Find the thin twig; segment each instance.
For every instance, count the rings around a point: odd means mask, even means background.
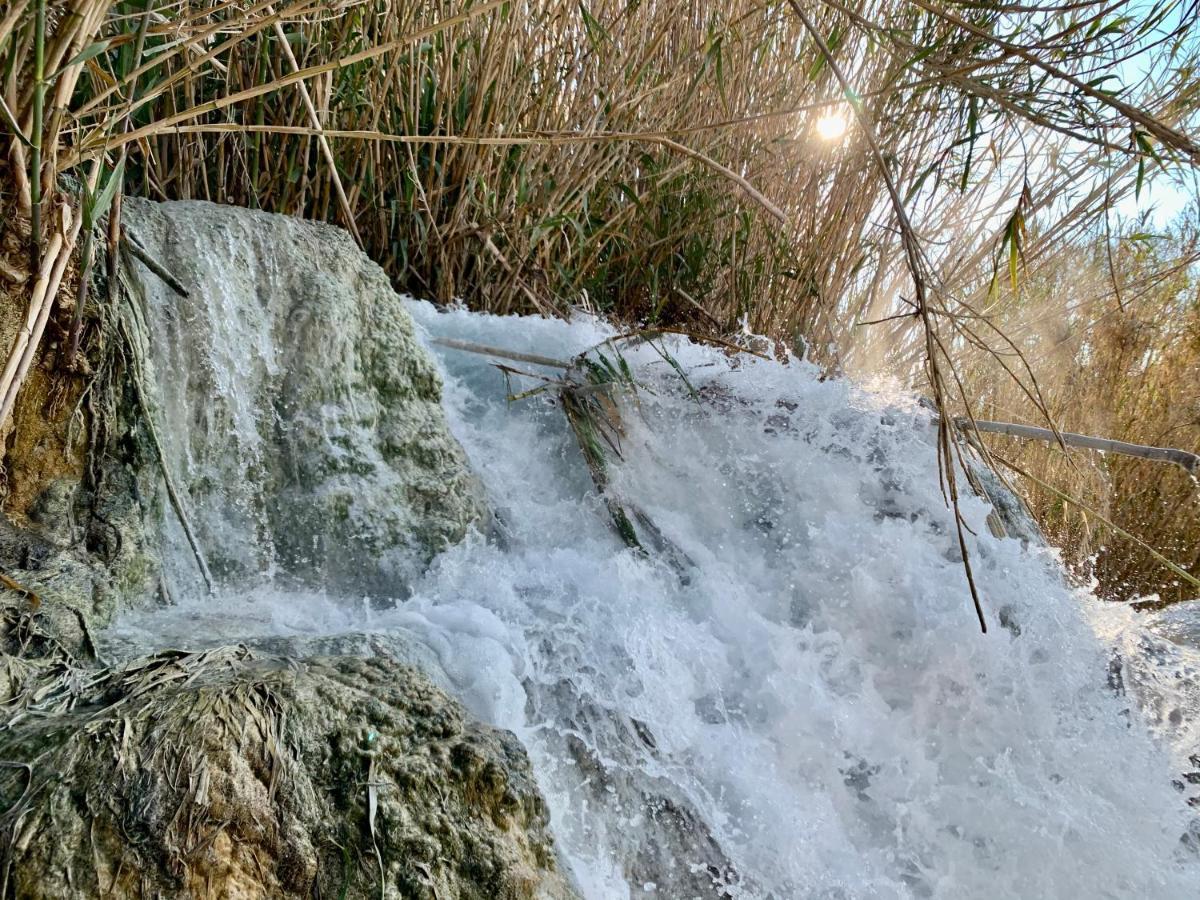
[[[923,326],[928,373],[935,403],[941,414],[947,407],[938,354],[944,353],[929,309],[921,246],[878,140],[873,126],[860,102],[852,100],[849,105],[865,137],[881,177],[885,184],[901,235],[901,242],[915,290],[916,309]],[[956,484],[951,433],[943,415],[939,420],[938,460],[940,473],[944,478],[955,521],[956,531],[971,598],[983,633],[987,633],[987,626],[967,547]],[[853,98],[857,96],[829,46],[797,0],[788,0],[790,6],[815,43],[847,98]]]
[[[607,133],[603,132],[579,133],[535,133],[501,136],[390,134],[376,131],[324,129],[320,127],[282,126],[216,122],[193,125],[176,125],[168,130],[172,134],[236,133],[242,134],[261,133],[314,136],[320,138],[334,137],[391,143],[464,145],[497,147],[611,142],[640,142],[660,145],[699,162],[738,186],[744,194],[786,228],[791,229],[794,224],[783,211],[743,176],[704,153],[668,137],[652,132]],[[116,146],[135,139],[143,139],[155,129],[148,126],[117,139]],[[82,147],[77,155],[81,160],[89,155]]]
[[[482,355],[493,356],[505,359],[567,370],[572,369],[572,364],[559,360],[534,354],[528,354],[456,339],[442,338],[434,338],[431,343],[449,348]]]
[[[296,83],[303,103],[317,133],[316,137],[327,165],[332,183],[342,211],[346,226],[359,246],[363,247],[363,241],[356,226],[354,214],[344,189],[328,139],[323,130],[323,125],[310,96],[307,86],[303,80]],[[276,20],[273,24],[274,31],[294,73],[302,71],[280,22]],[[272,7],[268,6],[266,10],[269,15],[275,15]]]
[[[123,322],[121,328],[126,332],[126,338],[132,350],[134,376],[132,380],[135,398],[147,428],[166,487],[169,500],[184,533],[210,595],[215,594],[215,585],[210,571],[170,471],[169,465],[154,423],[154,419],[142,389],[144,377],[140,362],[140,349],[128,333],[128,328]],[[126,248],[133,245],[129,242],[125,242]]]
[[[132,255],[182,298],[189,298],[189,292],[176,277],[169,272],[164,266],[152,257],[138,241],[134,235],[126,228],[121,232],[124,239],[124,244]]]
[[[41,605],[41,599],[37,593],[21,584],[4,572],[0,572],[0,585],[9,590],[23,595],[29,602],[31,608],[36,609]]]

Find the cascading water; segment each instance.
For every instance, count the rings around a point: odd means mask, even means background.
[[[170,473],[193,507],[189,516],[218,580],[240,587],[286,582],[305,587],[328,585],[394,597],[437,549],[460,539],[483,506],[460,449],[446,432],[436,369],[415,343],[410,321],[381,268],[369,262],[344,232],[302,220],[204,203],[131,203],[127,215],[130,231],[192,288],[185,297],[148,272],[134,275],[132,330],[142,334],[147,386]],[[163,520],[169,593],[183,599],[196,594],[195,565],[175,516]]]
[[[801,361],[784,365],[675,342],[671,347],[699,401],[659,355],[644,347],[626,354],[642,389],[624,407],[623,459],[610,469],[613,494],[634,502],[691,562],[686,572],[634,553],[618,540],[563,415],[549,394],[509,404],[503,378],[484,356],[439,347],[447,418],[486,488],[496,527],[451,546],[386,609],[325,580],[319,590],[264,577],[256,565],[252,590],[232,567],[215,599],[180,589],[178,605],[118,621],[108,641],[160,646],[357,632],[416,638],[476,715],[516,732],[530,751],[564,856],[586,897],[961,898],[1046,897],[1195,897],[1200,871],[1181,839],[1189,823],[1167,756],[1106,683],[1110,651],[1087,622],[1088,597],[1066,586],[1049,552],[989,536],[982,501],[965,500],[970,548],[992,632],[978,634],[951,521],[939,491],[934,446],[926,414],[904,397],[883,398],[842,381],[825,381]],[[407,306],[422,332],[567,359],[612,334],[599,323],[487,317],[413,302]],[[204,354],[214,378],[201,389],[245,401],[255,419],[286,415],[241,395],[244,366],[289,366],[271,337],[254,331],[223,335],[224,352]],[[243,526],[199,496],[197,517],[222,516],[235,544],[270,557],[272,545],[291,542],[285,517]],[[218,284],[213,316],[244,316],[257,299]],[[204,406],[191,381],[171,403]],[[174,333],[159,354],[182,354]],[[219,453],[215,435],[198,444]]]

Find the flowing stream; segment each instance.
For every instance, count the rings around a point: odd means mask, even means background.
[[[1108,682],[1111,645],[1098,637],[1086,609],[1097,601],[1066,585],[1050,552],[989,535],[982,501],[964,499],[970,549],[991,632],[978,633],[952,523],[940,492],[929,416],[907,397],[874,394],[794,360],[786,365],[668,341],[698,400],[663,357],[644,345],[626,356],[642,388],[624,405],[622,457],[611,469],[613,495],[636,505],[677,549],[682,566],[638,555],[617,539],[560,407],[546,393],[509,403],[504,377],[484,356],[431,345],[444,372],[446,415],[486,488],[495,526],[445,551],[388,606],[361,595],[286,585],[271,565],[255,563],[255,577],[227,578],[215,599],[185,587],[195,568],[175,537],[175,606],[127,615],[113,627],[110,645],[194,646],[246,639],[362,633],[403,637],[481,718],[516,732],[530,752],[564,858],[587,898],[655,897],[854,898],[1195,898],[1200,870],[1184,841],[1190,821],[1170,756]],[[565,359],[611,335],[600,323],[491,317],[409,303],[423,338],[448,337]],[[225,333],[211,389],[238,397],[241,369],[283,365],[260,330]],[[228,543],[248,559],[269,558],[279,538],[227,497],[200,517],[227,517]],[[233,434],[213,435],[253,454],[258,420],[280,414],[234,402]],[[225,477],[253,481],[256,469],[232,459]]]

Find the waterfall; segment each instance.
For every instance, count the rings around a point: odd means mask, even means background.
[[[1092,596],[1068,585],[1049,550],[989,534],[986,503],[964,497],[971,553],[991,631],[978,633],[951,518],[940,493],[932,427],[912,397],[868,391],[793,359],[785,364],[670,340],[669,351],[688,379],[649,346],[627,351],[639,390],[623,402],[621,453],[609,470],[613,496],[635,504],[689,562],[686,572],[629,548],[616,536],[561,409],[549,392],[510,403],[504,377],[486,357],[431,344],[436,336],[565,359],[613,335],[599,322],[490,317],[408,301],[418,337],[439,354],[445,415],[483,484],[495,524],[450,541],[423,571],[411,546],[382,566],[362,553],[392,554],[384,535],[334,531],[332,542],[357,557],[333,571],[325,549],[319,579],[298,549],[325,540],[309,492],[326,498],[355,471],[297,478],[297,441],[337,445],[338,435],[355,435],[345,455],[362,460],[395,398],[371,386],[339,334],[302,332],[293,315],[274,312],[270,279],[298,284],[283,264],[249,278],[244,247],[262,239],[250,230],[194,241],[210,261],[187,275],[207,281],[203,303],[150,298],[162,430],[223,587],[213,599],[198,593],[186,549],[172,538],[175,606],[125,615],[108,641],[157,646],[358,633],[415,641],[477,716],[517,733],[530,753],[563,856],[586,897],[885,898],[1192,897],[1200,870],[1181,840],[1189,825],[1169,756],[1107,680],[1111,648],[1091,626]],[[352,481],[356,503],[386,509],[393,475],[377,472]],[[326,250],[328,280],[347,276]],[[281,260],[279,249],[259,245],[256,254]]]
[[[242,589],[279,584],[321,589],[328,585],[388,600],[403,595],[410,580],[437,550],[461,538],[483,505],[460,449],[446,433],[437,371],[414,339],[411,322],[385,276],[340,230],[292,218],[204,203],[131,203],[126,217],[132,237],[188,287],[186,297],[138,265],[133,273],[134,319],[143,322],[146,386],[170,475],[189,501],[189,517],[219,582]],[[196,566],[176,516],[168,512],[163,520],[169,594],[196,599]]]

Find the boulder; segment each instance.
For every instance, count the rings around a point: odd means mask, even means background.
[[[127,201],[123,213],[132,248],[125,261],[131,305],[127,318],[162,450],[218,582],[270,577],[383,598],[399,597],[436,552],[459,540],[485,513],[482,491],[461,448],[449,430],[441,404],[442,383],[434,361],[416,339],[410,315],[385,274],[341,229],[286,216],[202,202]],[[188,550],[176,547],[188,567]],[[195,567],[183,569],[195,582]]]
[[[257,654],[244,647],[224,647],[200,653],[164,652],[112,669],[81,666],[50,634],[39,617],[9,607],[0,612],[3,659],[0,696],[6,698],[4,727],[0,731],[0,791],[4,894],[21,898],[261,898],[362,897],[485,900],[567,900],[577,895],[557,865],[546,812],[523,749],[513,735],[472,721],[458,704],[417,671],[387,658],[321,657],[299,660]]]

